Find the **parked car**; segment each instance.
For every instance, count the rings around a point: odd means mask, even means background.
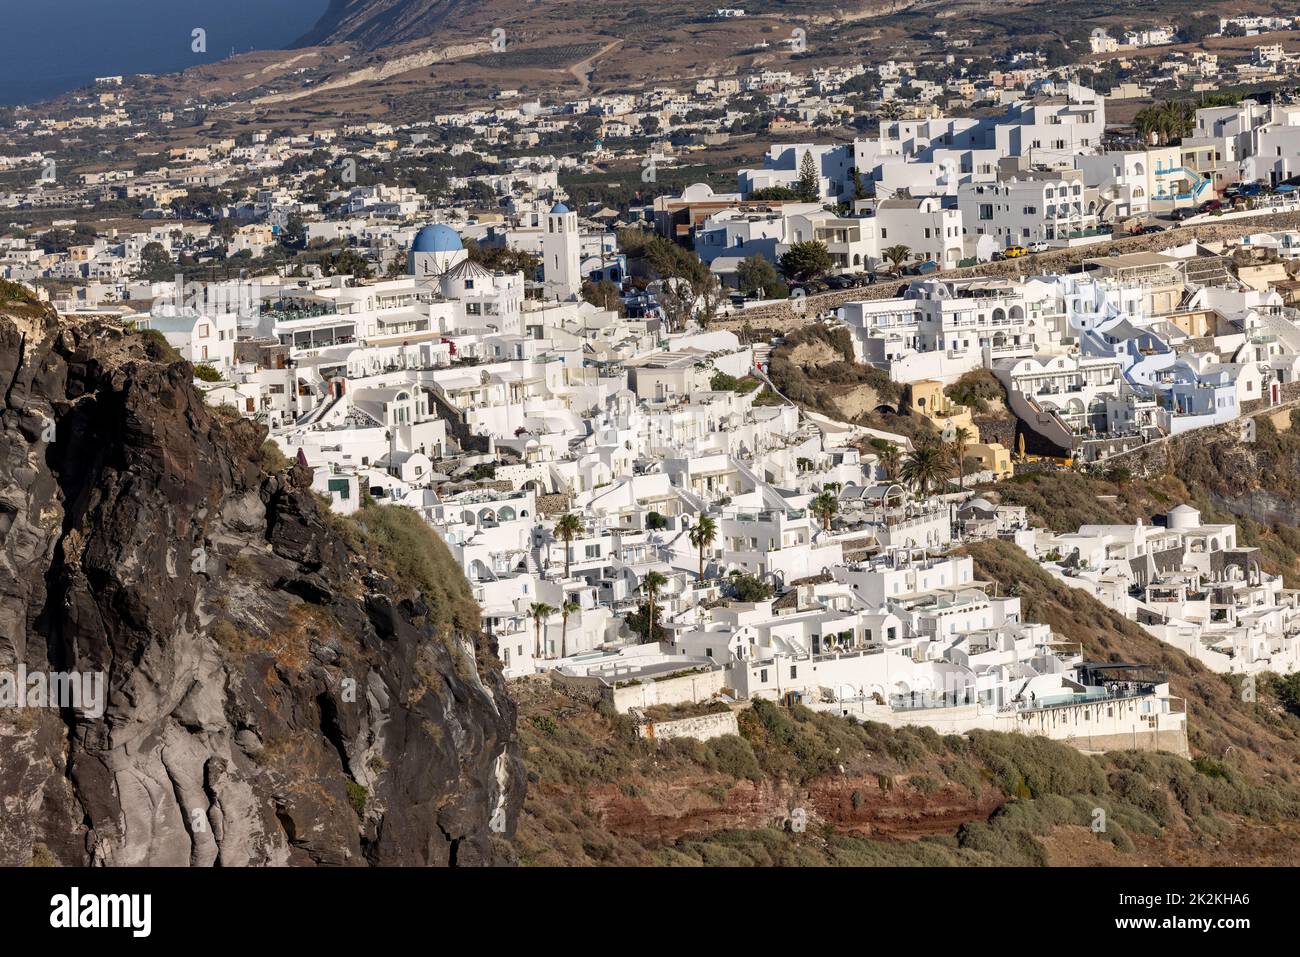
[[[1024,246],[1018,245],[1013,245],[1005,248],[1002,252],[1002,258],[1007,259],[1018,258],[1028,254],[1028,250]]]
[[[826,285],[832,290],[840,291],[853,288],[854,284],[852,279],[846,276],[840,275],[829,276],[825,281]]]
[[[912,264],[903,269],[903,275],[915,276],[926,275],[930,273],[937,272],[939,268],[938,264],[932,260],[923,260]]]
[[[1218,200],[1209,200],[1200,204],[1199,212],[1204,213],[1209,213],[1222,210],[1224,207],[1222,202]]]
[[[1050,247],[1046,242],[1040,242],[1042,241],[1029,244],[1026,248],[1027,252],[1034,254],[1040,254],[1048,251]]]
[[[855,285],[860,287],[870,285],[876,282],[876,276],[872,273],[857,273],[852,276]]]
[[[1199,209],[1191,207],[1185,207],[1174,210],[1170,217],[1175,221],[1180,222],[1200,214]]]
[[[1161,233],[1166,231],[1166,227],[1154,223],[1141,226],[1135,231],[1135,235],[1143,235],[1157,233]]]

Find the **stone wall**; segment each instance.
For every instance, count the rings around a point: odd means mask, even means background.
[[[895,728],[906,726],[928,726],[943,734],[965,734],[978,729],[1047,737],[1085,751],[1126,750],[1161,750],[1187,757],[1186,712],[1147,715],[1139,711],[1140,699],[1123,699],[1112,702],[1094,702],[1059,708],[1024,711],[996,711],[977,705],[907,711],[899,711],[859,699],[830,704],[814,701],[808,703],[811,708],[882,723]]]
[[[536,506],[540,515],[547,516],[557,516],[566,513],[570,507],[570,496],[565,493],[551,493],[549,494],[539,494],[536,498]]]
[[[1016,442],[1017,420],[1009,415],[1004,417],[982,416],[972,416],[972,422],[979,431],[981,443],[999,443],[1012,452],[1016,450]]]
[[[1050,272],[1063,272],[1085,260],[1104,257],[1112,251],[1123,253],[1158,251],[1196,239],[1203,243],[1222,242],[1255,232],[1300,228],[1300,213],[1291,212],[1257,216],[1244,219],[1173,228],[1161,233],[1107,240],[1084,246],[1058,250],[1018,259],[988,263],[934,273],[927,277],[953,278],[965,276],[1025,276]],[[804,297],[802,301],[793,298],[752,308],[743,313],[716,320],[709,327],[738,331],[748,326],[757,331],[770,330],[784,332],[816,320],[819,314],[827,313],[846,302],[879,300],[896,296],[900,286],[909,283],[914,277],[901,276],[883,279],[871,286]]]
[[[613,689],[602,678],[589,676],[569,676],[553,670],[549,675],[552,686],[567,697],[591,704],[604,700],[613,703]]]
[[[642,738],[660,741],[678,738],[692,738],[702,741],[729,734],[739,734],[735,711],[728,711],[658,722],[647,721],[639,725],[638,732]]]
[[[725,673],[720,667],[714,670],[694,672],[682,676],[657,680],[649,679],[614,687],[612,702],[618,712],[625,713],[633,708],[648,708],[657,705],[667,705],[697,703],[709,700],[721,691]]]
[[[1070,736],[1058,739],[1063,743],[1082,751],[1100,753],[1119,750],[1164,751],[1186,758],[1190,753],[1185,728],[1173,730],[1152,730],[1113,734]]]

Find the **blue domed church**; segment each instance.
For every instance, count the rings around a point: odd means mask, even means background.
[[[418,278],[437,278],[466,259],[468,254],[458,233],[446,224],[432,224],[420,229],[413,240],[408,255],[408,272]]]

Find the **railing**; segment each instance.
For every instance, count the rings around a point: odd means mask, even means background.
[[[891,695],[889,701],[891,709],[895,711],[914,711],[967,706],[978,703],[978,695],[972,687],[962,691],[909,693],[905,695]]]
[[[797,521],[806,518],[808,514],[806,509],[782,510],[774,509],[755,512],[745,512],[723,513],[722,519],[745,523],[760,522],[773,522],[778,520],[782,517],[790,521]]]
[[[301,309],[277,309],[261,308],[260,316],[272,318],[277,321],[286,321],[316,318],[324,316],[336,316],[340,315],[334,307],[314,306]]]
[[[1070,695],[1067,700],[1034,699],[1023,698],[1016,702],[1017,710],[1049,710],[1114,700],[1123,700],[1149,696],[1154,693],[1156,685],[1152,683],[1129,683],[1114,691],[1089,692]]]

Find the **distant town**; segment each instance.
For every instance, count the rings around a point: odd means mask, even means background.
[[[1288,94],[1300,57],[1269,41],[1240,56],[1158,51],[1183,39],[1173,25],[1092,32],[1086,62],[1064,64],[1031,50],[985,71],[957,36],[943,59],[755,72],[548,103],[508,88],[492,103],[412,121],[248,127],[204,142],[150,150],[216,103],[144,112],[133,101],[140,77],[106,76],[53,112],[20,106],[7,117],[0,167],[0,274],[73,318],[106,317],[160,338],[191,364],[208,405],[261,423],[285,460],[304,464],[334,511],[405,507],[438,532],[468,580],[509,680],[548,674],[557,685],[635,715],[665,704],[688,712],[656,733],[705,737],[735,732],[734,708],[763,697],[898,726],[1015,731],[1062,739],[1088,751],[1128,746],[1187,753],[1188,709],[1150,661],[1096,662],[1025,614],[1014,581],[978,581],[967,545],[988,538],[1008,540],[1063,584],[1088,591],[1159,639],[1225,675],[1297,671],[1300,602],[1235,530],[1175,501],[1157,523],[1088,525],[1063,533],[1032,525],[1023,506],[998,504],[998,484],[1028,471],[1129,469],[1139,453],[1204,429],[1251,429],[1258,413],[1282,414],[1300,398],[1300,108]],[[874,384],[857,409],[828,409],[787,393],[771,369],[775,350],[802,350],[815,382],[818,366],[847,362]],[[1300,18],[1239,16],[1204,25],[1199,39],[1296,31]],[[760,145],[759,160],[719,176],[709,157],[743,137]],[[133,145],[129,164],[87,148],[102,134]],[[1121,123],[1107,111],[1157,98]],[[744,19],[744,9],[717,9],[714,19]]]

